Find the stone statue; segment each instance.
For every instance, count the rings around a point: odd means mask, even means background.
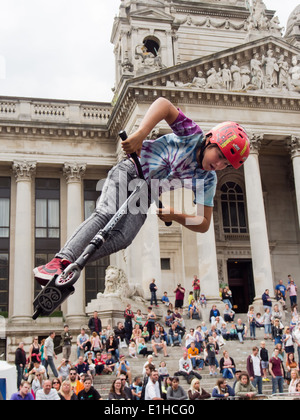
[[[263,85],[263,76],[262,67],[261,69],[262,64],[260,60],[259,59],[259,54],[257,53],[256,52],[253,58],[250,62],[250,67],[252,79],[251,82],[254,90],[255,89],[261,89]]]
[[[238,65],[238,61],[236,60],[234,60],[230,70],[231,70],[233,83],[232,86],[232,90],[237,91],[241,90],[242,88],[242,80],[240,67]]]
[[[103,294],[99,293],[96,298],[105,298],[114,297],[122,299],[137,299],[143,302],[144,295],[143,291],[140,285],[129,285],[129,284],[125,271],[114,266],[110,266],[106,269],[105,284],[105,289]]]
[[[300,65],[298,64],[298,60],[297,56],[293,56],[292,61],[293,66],[289,71],[291,78],[290,84],[290,88],[293,90],[299,91],[300,93]]]
[[[266,85],[265,87],[268,88],[276,87],[278,84],[278,77],[277,73],[279,72],[279,67],[276,60],[274,56],[273,50],[269,49],[267,52],[267,57],[263,56],[262,59],[262,63],[265,67]]]

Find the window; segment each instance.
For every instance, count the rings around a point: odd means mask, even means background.
[[[235,234],[242,234],[248,233],[245,208],[244,195],[242,188],[238,184],[234,182],[226,182],[221,188],[221,200],[223,221],[223,225],[224,233]]]
[[[155,57],[157,57],[159,49],[160,49],[160,44],[159,40],[155,37],[149,36],[150,37],[146,37],[143,41],[143,43],[147,51],[148,52],[152,53]]]
[[[59,251],[60,247],[60,179],[37,178],[35,185],[35,255],[35,267],[47,264],[55,255]],[[35,282],[35,295],[37,295],[41,289],[37,282]]]
[[[36,182],[36,212],[35,235],[36,238],[59,238],[60,234],[60,203],[59,199],[60,191],[60,184],[59,180],[37,179]]]
[[[9,280],[9,259],[10,237],[10,206],[11,184],[11,179],[8,177],[0,177],[0,312],[8,312]]]
[[[161,270],[171,270],[171,265],[170,258],[161,258]]]
[[[106,257],[88,264],[87,264],[85,272],[85,284],[86,300],[86,304],[97,297],[97,293],[104,292],[105,286],[105,272],[110,263],[109,257]],[[96,190],[97,182],[99,181],[89,180],[84,180],[84,203],[85,219],[89,218],[93,212],[96,207],[97,201],[99,198],[99,191]]]

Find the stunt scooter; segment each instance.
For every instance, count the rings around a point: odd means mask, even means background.
[[[71,295],[75,292],[74,285],[80,277],[82,271],[96,251],[104,244],[115,227],[126,215],[131,203],[136,203],[137,198],[141,192],[142,188],[145,184],[142,168],[136,153],[130,155],[136,166],[140,180],[130,195],[111,219],[104,228],[99,231],[76,261],[72,263],[59,275],[55,275],[41,291],[35,299],[33,303],[34,309],[34,313],[32,317],[35,321],[40,316],[49,316]],[[119,135],[123,141],[127,139],[126,131],[121,131]],[[161,202],[156,196],[155,200],[159,208],[164,208]],[[165,222],[167,227],[173,224],[170,222]]]

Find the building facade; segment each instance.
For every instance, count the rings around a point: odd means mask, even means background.
[[[291,14],[285,36],[274,11],[267,10],[262,0],[247,2],[243,0],[121,0],[119,14],[114,20],[111,38],[115,56],[115,82],[113,103],[89,103],[28,98],[0,97],[0,311],[6,318],[6,345],[14,348],[21,337],[49,333],[49,326],[61,326],[61,318],[31,320],[33,298],[39,292],[32,275],[32,268],[51,259],[81,222],[91,214],[99,195],[98,186],[111,167],[123,158],[118,133],[123,128],[129,133],[135,130],[152,102],[159,97],[165,97],[198,123],[205,132],[221,121],[231,120],[240,122],[251,136],[251,154],[244,167],[237,171],[228,169],[219,174],[212,225],[207,234],[195,234],[175,224],[167,229],[152,212],[130,248],[88,266],[76,286],[76,293],[61,307],[64,318],[75,328],[86,322],[86,306],[104,287],[105,268],[110,264],[123,268],[131,283],[141,283],[147,297],[151,279],[155,278],[161,295],[165,290],[172,298],[176,284],[181,283],[189,292],[194,273],[200,277],[202,289],[210,303],[219,301],[219,288],[228,283],[233,293],[236,312],[245,312],[249,304],[260,303],[261,296],[267,288],[274,297],[274,287],[281,278],[287,283],[287,275],[291,274],[300,288],[299,222],[300,202],[300,36],[300,6]],[[171,196],[162,197],[166,203],[171,200],[184,209],[192,199],[188,191],[182,190]],[[152,133],[152,138],[169,132],[169,127],[161,122]]]

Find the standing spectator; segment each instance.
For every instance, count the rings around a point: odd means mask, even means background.
[[[269,308],[271,313],[272,313],[272,301],[269,295],[269,289],[266,289],[263,295],[262,296],[262,300],[264,308],[264,309]]]
[[[262,395],[263,370],[262,367],[261,360],[259,356],[259,351],[258,347],[253,347],[252,352],[252,354],[248,357],[247,362],[247,371],[253,386],[258,388],[258,395]]]
[[[46,339],[44,347],[45,367],[45,368],[48,375],[48,367],[49,365],[54,375],[57,379],[59,375],[58,375],[54,362],[54,358],[56,359],[57,357],[54,350],[54,344],[55,332],[50,332],[49,337]]]
[[[21,341],[15,353],[15,363],[17,371],[17,389],[20,389],[20,386],[23,379],[24,371],[26,363],[26,354],[24,350],[24,343],[22,342]]]
[[[198,275],[194,275],[194,278],[192,284],[194,294],[194,298],[196,302],[197,302],[200,296],[200,281],[197,276]]]
[[[10,399],[12,401],[33,401],[34,399],[34,398],[30,391],[30,384],[27,382],[25,381],[21,383],[21,384],[18,392],[13,394],[12,395]]]
[[[276,300],[279,301],[282,297],[285,302],[286,300],[286,293],[287,289],[285,285],[283,284],[283,280],[280,280],[278,285],[275,288],[276,296]]]
[[[186,393],[183,388],[179,385],[179,381],[178,377],[174,377],[172,380],[171,386],[168,388],[167,393],[167,400],[187,400],[188,398]]]
[[[275,394],[279,389],[279,393],[283,393],[284,377],[284,372],[281,359],[279,357],[279,349],[275,348],[274,352],[274,356],[270,359],[269,366],[269,370],[272,376],[272,394]]]
[[[191,383],[190,389],[188,390],[188,394],[189,400],[202,400],[211,398],[211,395],[204,390],[200,385],[200,381],[198,378],[194,378]]]
[[[102,399],[100,395],[96,389],[92,386],[92,379],[89,377],[85,377],[84,382],[83,381],[84,389],[78,393],[78,400],[89,401],[95,401],[102,400]]]
[[[185,291],[185,287],[184,289],[179,283],[174,291],[175,295],[175,308],[178,308],[180,311],[182,315],[183,312],[183,307]]]
[[[96,332],[98,336],[100,334],[102,330],[102,324],[100,319],[98,316],[98,312],[94,310],[93,317],[91,317],[89,321],[88,326],[92,335],[93,332]]]
[[[35,361],[40,360],[41,353],[40,352],[40,347],[41,347],[38,342],[38,337],[34,337],[34,340],[29,349],[29,356],[28,354],[29,363],[35,363]]]
[[[298,290],[296,285],[295,284],[294,279],[290,276],[292,275],[288,275],[288,284],[287,291],[289,292],[291,308],[292,307],[295,305],[297,305],[297,290]]]
[[[95,332],[92,333],[91,342],[91,349],[94,354],[101,351],[103,348],[103,346],[99,335]]]
[[[125,320],[124,324],[126,340],[128,343],[131,339],[132,333],[132,321],[135,317],[135,316],[131,309],[131,304],[127,304],[127,306],[124,312],[124,316]]]
[[[149,333],[149,338],[151,338],[154,333],[155,329],[155,324],[156,316],[152,309],[151,305],[150,307],[148,307],[147,324],[147,329]]]
[[[246,372],[242,372],[236,385],[235,390],[235,395],[243,398],[250,399],[257,395],[257,393],[256,389],[250,379],[248,374]]]
[[[150,374],[145,390],[145,400],[147,401],[152,400],[163,400],[162,395],[162,393],[158,379],[159,379],[159,375],[157,370],[153,370]]]
[[[268,369],[269,365],[269,358],[268,351],[266,348],[266,344],[263,340],[261,343],[261,347],[259,351],[259,356],[261,360],[261,364],[263,373],[263,382],[268,382],[270,381],[267,376]]]
[[[283,330],[281,327],[279,318],[274,320],[274,324],[272,327],[272,335],[275,345],[283,343],[282,342],[282,338]]]
[[[263,316],[262,319],[264,326],[264,338],[266,341],[269,337],[270,341],[272,338],[272,323],[271,318],[272,316],[269,308],[266,308]],[[275,310],[275,307],[274,308]]]
[[[151,281],[149,288],[151,293],[151,299],[150,304],[152,307],[153,303],[154,303],[156,307],[158,307],[157,298],[157,297],[156,293],[158,289],[156,285],[155,284],[155,279],[152,279],[152,283]]]
[[[85,353],[85,349],[87,344],[89,341],[89,337],[86,333],[84,328],[82,328],[80,333],[77,338],[77,358],[79,358],[81,354],[82,353],[80,352]]]
[[[247,315],[248,322],[250,330],[250,336],[251,340],[255,340],[256,338],[256,318],[254,312],[254,308],[255,307],[251,306]]]
[[[210,375],[217,375],[216,371],[216,345],[214,341],[214,338],[210,336],[208,339],[208,343],[206,347],[207,355],[207,359],[209,367]]]
[[[299,369],[300,367],[300,323],[298,323],[296,327],[293,331],[293,335],[294,341],[295,342],[298,354],[298,359]]]
[[[179,361],[179,371],[175,372],[173,376],[184,376],[188,383],[190,383],[194,376],[195,377],[199,379],[199,380],[202,379],[201,375],[199,374],[195,371],[193,369],[191,360],[188,358],[188,354],[186,350],[183,354],[183,356]]]
[[[50,380],[46,380],[43,385],[43,389],[37,391],[36,395],[36,399],[37,401],[44,400],[60,400],[60,398],[56,389],[52,388],[52,383]]]
[[[69,327],[66,323],[66,325],[64,325],[64,330],[61,335],[61,345],[63,349],[63,359],[68,360],[70,359],[71,353],[72,340],[73,338],[69,331]]]
[[[295,350],[294,347],[293,336],[292,336],[290,327],[285,327],[284,332],[284,334],[282,338],[284,347],[284,349],[287,354],[292,353],[294,354]]]

